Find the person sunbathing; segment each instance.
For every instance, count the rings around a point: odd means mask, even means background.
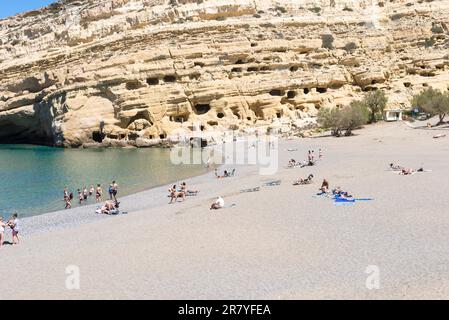
[[[108,214],[113,210],[117,208],[117,206],[115,202],[113,201],[106,201],[106,203],[100,208],[100,212],[98,213],[104,214]]]
[[[340,187],[336,187],[332,192],[335,197],[338,198],[342,198],[346,199],[348,198],[352,198],[352,194],[351,196],[348,192],[342,190]]]
[[[399,174],[402,175],[410,175],[418,171],[415,170],[410,168],[403,168]],[[422,171],[422,167],[421,169],[418,169]]]
[[[297,163],[295,159],[290,159],[288,163],[288,167],[292,167],[296,166],[296,162]]]
[[[405,168],[399,165],[396,165],[392,163],[390,163],[390,168],[394,171],[401,171]]]
[[[301,185],[308,184],[312,183],[312,180],[314,176],[312,175],[314,174],[308,174],[310,175],[306,178],[305,179],[301,177],[299,180],[294,182],[293,184],[296,185]]]

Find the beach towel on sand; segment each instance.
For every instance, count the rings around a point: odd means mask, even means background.
[[[264,186],[277,186],[281,184],[281,180],[275,180],[277,181],[272,181],[265,183],[264,182]]]
[[[251,192],[255,192],[260,191],[260,187],[258,185],[258,187],[246,189],[240,190],[241,193]]]

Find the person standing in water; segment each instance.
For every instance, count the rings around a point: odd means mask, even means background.
[[[100,184],[97,184],[96,193],[96,202],[101,202],[102,200],[102,192],[103,192]]]
[[[112,196],[114,201],[117,202],[118,185],[116,182],[117,181],[113,181],[112,184]]]
[[[92,184],[89,190],[89,197],[91,197],[95,191],[94,187]]]
[[[83,190],[83,198],[85,202],[87,202],[88,196],[88,191],[86,187],[84,187]]]
[[[80,206],[82,203],[84,198],[82,193],[80,189],[77,189],[79,201]]]

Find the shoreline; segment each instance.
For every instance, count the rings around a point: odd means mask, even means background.
[[[74,227],[87,223],[104,220],[108,218],[112,218],[115,216],[103,214],[96,214],[95,209],[99,206],[104,204],[110,198],[107,198],[98,203],[93,203],[74,207],[70,209],[64,209],[41,213],[36,215],[25,217],[21,219],[22,229],[22,235],[28,236],[29,235]],[[162,200],[157,200],[157,196],[165,190],[168,195],[167,187],[173,184],[179,184],[180,181],[176,180],[168,183],[159,185],[140,191],[128,194],[118,198],[121,212],[134,212],[139,210],[138,205],[133,200],[137,199],[148,198],[158,205],[162,205]],[[183,179],[186,181],[201,181],[212,174],[214,170]]]

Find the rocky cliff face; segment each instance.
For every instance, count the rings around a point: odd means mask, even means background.
[[[449,82],[449,1],[414,0],[362,1],[325,0],[321,1],[277,0],[63,0],[45,8],[0,20],[0,142],[30,142],[66,146],[88,146],[101,141],[103,145],[131,145],[146,146],[176,134],[187,134],[196,128],[207,131],[287,124],[297,127],[308,126],[319,108],[346,104],[370,90],[383,87],[390,99],[390,107],[408,107],[410,95],[428,85],[447,90]]]

